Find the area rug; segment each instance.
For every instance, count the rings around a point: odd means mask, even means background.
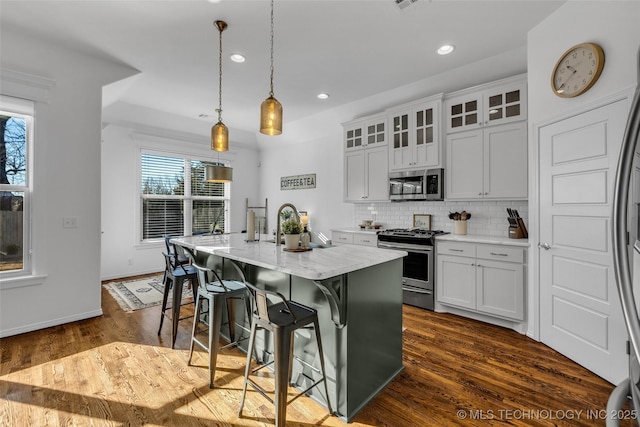
[[[125,313],[159,305],[162,303],[164,288],[162,281],[163,275],[158,275],[141,279],[126,281],[108,283],[103,285],[106,290],[111,294]],[[183,300],[193,298],[192,291],[186,282],[183,291]]]

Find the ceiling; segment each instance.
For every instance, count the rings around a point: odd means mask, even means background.
[[[560,6],[562,1],[493,1],[419,0],[401,10],[393,0],[275,0],[274,91],[284,108],[285,132],[287,123],[391,89],[415,82],[496,55],[526,46],[527,32]],[[218,100],[218,32],[212,21],[223,20],[229,24],[223,35],[223,121],[231,128],[257,132],[260,104],[269,94],[270,1],[266,0],[154,0],[92,0],[78,1],[40,0],[0,0],[0,28],[31,32],[69,47],[126,64],[140,71],[138,75],[110,88],[104,100],[159,110],[175,115],[215,123]],[[435,51],[443,43],[455,44],[456,50],[448,56],[439,56]],[[230,53],[242,53],[248,59],[240,65],[229,60]],[[315,97],[320,92],[330,93],[329,100],[320,100]],[[202,113],[211,117],[199,118]]]

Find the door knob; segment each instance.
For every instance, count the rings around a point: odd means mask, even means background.
[[[547,243],[546,242],[544,243],[540,243],[539,242],[538,247],[542,248],[546,250],[548,250],[552,247]]]

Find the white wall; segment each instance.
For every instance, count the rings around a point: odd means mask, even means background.
[[[579,2],[568,2],[528,33],[528,100],[530,159],[530,194],[529,207],[530,225],[529,229],[531,246],[535,248],[538,242],[537,227],[539,205],[535,175],[537,168],[535,129],[545,122],[580,111],[611,95],[635,86],[637,73],[637,54],[640,43],[640,1],[581,1]],[[555,96],[550,88],[550,76],[557,60],[571,46],[583,42],[595,42],[601,45],[605,53],[605,65],[600,79],[589,91],[579,97],[566,99]],[[530,330],[528,334],[534,337],[538,336],[537,302],[536,291],[539,286],[536,267],[538,258],[536,250],[531,250],[529,263],[535,267],[529,269],[528,308]]]
[[[101,89],[104,84],[132,75],[136,71],[121,65],[98,60],[93,57],[69,51],[4,27],[0,31],[1,67],[50,79],[56,84],[48,90],[48,101],[35,103],[35,134],[32,221],[33,260],[36,274],[43,277],[24,281],[14,281],[3,278],[0,287],[0,336],[7,336],[94,316],[101,315],[100,252],[100,167]],[[79,226],[74,229],[63,229],[62,217],[77,217]],[[6,85],[4,72],[1,90],[5,94],[12,85]],[[7,94],[21,97],[20,92]]]
[[[126,126],[115,124],[105,124],[102,136],[102,240],[101,279],[105,280],[161,271],[165,268],[161,253],[165,250],[164,242],[149,244],[139,243],[139,216],[137,199],[139,154],[141,148],[157,150],[164,152],[190,155],[207,158],[217,159],[217,154],[210,150],[209,126],[205,125],[201,134],[190,134],[172,131],[167,129],[150,127],[152,119],[143,126],[139,124]],[[258,192],[257,184],[258,180],[257,168],[258,154],[254,144],[249,146],[237,142],[233,137],[240,132],[230,129],[230,151],[220,154],[220,160],[229,160],[233,169],[233,181],[230,185],[231,197],[231,209],[228,221],[229,231],[240,231],[245,228],[245,198],[249,198],[251,203],[256,203]],[[155,114],[159,126],[165,122],[161,114]]]
[[[528,113],[530,125],[542,122],[581,109],[597,100],[634,85],[636,81],[637,65],[636,57],[640,43],[640,1],[569,1],[528,33]],[[550,84],[551,73],[559,57],[572,46],[584,42],[594,42],[601,45],[605,53],[605,65],[600,79],[588,92],[575,98],[560,98],[553,94]]]

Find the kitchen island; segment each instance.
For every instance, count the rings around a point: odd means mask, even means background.
[[[237,272],[233,264],[240,266],[249,282],[259,287],[280,292],[286,297],[317,310],[319,319],[330,399],[337,416],[348,422],[402,370],[402,258],[405,252],[350,245],[321,248],[317,247],[308,252],[289,252],[271,242],[246,242],[246,234],[225,234],[175,238],[171,241],[192,251],[199,262],[223,272],[224,278],[233,278]],[[291,382],[300,389],[306,389],[320,374],[314,335],[304,330],[296,334]],[[271,338],[265,330],[256,340],[258,358],[265,362],[272,361]],[[310,391],[311,397],[326,406],[321,386]],[[235,310],[238,321],[248,324],[242,315],[243,309]],[[246,352],[246,340],[238,346]]]

